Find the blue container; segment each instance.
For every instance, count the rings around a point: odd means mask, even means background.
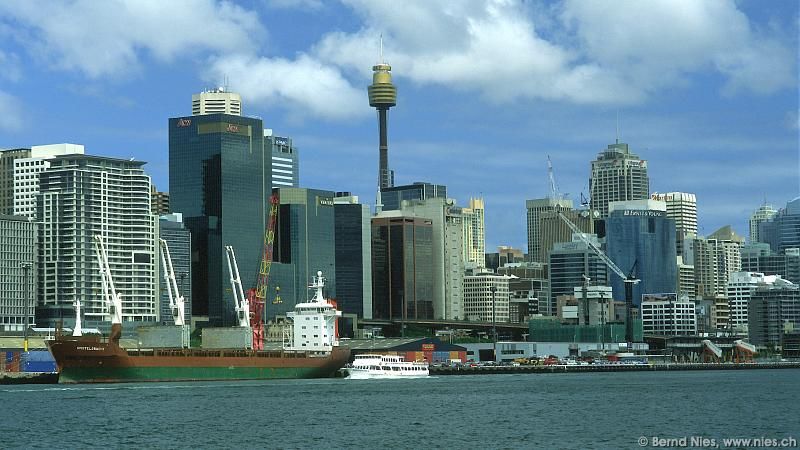
[[[36,351],[30,351],[26,353],[25,359],[28,361],[46,361],[50,362],[55,360],[54,359],[50,352],[46,350],[38,350]]]
[[[23,365],[23,372],[56,372],[56,365],[54,361],[26,361]]]

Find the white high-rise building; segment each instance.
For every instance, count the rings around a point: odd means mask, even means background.
[[[158,305],[158,249],[156,229],[158,217],[151,214],[150,179],[143,171],[144,162],[76,154],[58,156],[50,160],[50,167],[39,174],[40,190],[37,205],[37,216],[39,223],[38,275],[39,279],[38,296],[40,309],[37,313],[43,320],[43,326],[55,326],[63,317],[74,317],[73,302],[77,300],[82,303],[87,326],[97,326],[107,322],[109,309],[103,297],[103,288],[94,246],[94,236],[101,235],[107,249],[109,264],[116,289],[122,296],[122,317],[124,322],[156,322],[159,316]]]
[[[681,300],[668,295],[655,295],[645,296],[640,306],[641,312],[643,334],[647,335],[670,336],[693,336],[697,334],[697,325],[696,306],[694,302],[685,299]]]
[[[767,276],[762,273],[756,272],[736,272],[731,274],[730,278],[727,285],[727,296],[730,309],[730,325],[736,333],[744,336],[748,335],[748,305],[752,294],[759,285],[773,285],[782,278],[778,275],[771,275]]]
[[[655,193],[651,194],[651,199],[665,202],[666,206],[667,217],[675,220],[676,234],[676,252],[678,256],[682,255],[683,246],[683,242],[688,235],[697,235],[697,204],[695,194],[679,192],[670,192],[668,193]]]
[[[84,154],[84,145],[63,143],[47,145],[31,146],[31,157],[15,159],[13,180],[14,188],[14,215],[27,217],[32,219],[36,219],[36,198],[39,192],[39,174],[50,167],[50,160],[60,155],[79,154]]]
[[[228,92],[224,86],[219,88],[207,90],[197,94],[192,94],[192,115],[221,114],[242,115],[241,96],[236,93]]]
[[[573,204],[572,200],[563,198],[544,198],[540,199],[532,199],[526,201],[527,217],[527,231],[528,253],[528,260],[535,262],[546,262],[546,252],[541,252],[541,244],[542,246],[540,217],[544,211],[564,211],[573,209]],[[541,260],[543,255],[545,260]]]
[[[731,273],[741,271],[741,246],[745,239],[735,234],[729,226],[725,226],[706,238],[694,238],[692,244],[692,252],[695,275],[695,282],[697,286],[697,296],[704,298],[725,297],[727,290],[727,284]]]
[[[764,203],[750,216],[749,223],[749,243],[761,242],[759,234],[759,224],[768,221],[774,217],[775,217],[778,211],[771,204]]]
[[[487,273],[481,273],[464,277],[464,309],[467,320],[489,322],[508,322],[510,315],[510,303],[509,284],[510,276]]]

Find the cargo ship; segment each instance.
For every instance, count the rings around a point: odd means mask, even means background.
[[[108,339],[97,336],[57,336],[47,343],[60,372],[59,383],[92,383],[245,380],[332,377],[349,359],[351,350],[339,346],[336,321],[341,315],[333,303],[323,296],[324,279],[320,271],[309,287],[316,292],[312,299],[296,305],[294,311],[286,314],[293,322],[291,335],[286,334],[282,348],[274,351],[245,348],[179,348],[124,349],[119,342],[122,331],[121,317],[112,311],[112,328]]]

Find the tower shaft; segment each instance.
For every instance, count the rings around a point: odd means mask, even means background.
[[[381,189],[394,186],[391,174],[388,167],[388,150],[387,127],[387,114],[388,108],[377,108],[379,121],[379,185]]]

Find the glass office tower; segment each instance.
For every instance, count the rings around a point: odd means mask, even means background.
[[[230,277],[225,260],[225,245],[232,245],[235,250],[243,286],[246,290],[254,286],[262,253],[263,236],[265,231],[267,206],[270,193],[271,152],[264,149],[263,127],[261,119],[223,114],[169,118],[169,162],[171,211],[183,214],[184,221],[192,236],[192,311],[194,316],[208,315],[211,325],[232,325],[235,320],[234,306],[229,281]]]

